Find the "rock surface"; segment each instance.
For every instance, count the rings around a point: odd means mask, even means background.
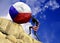
[[[23,31],[22,26],[9,20],[2,18],[0,18],[0,43],[42,43],[32,38]]]

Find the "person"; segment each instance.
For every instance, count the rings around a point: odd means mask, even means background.
[[[34,31],[34,34],[35,36],[38,29],[40,23],[39,22],[36,18],[32,17],[32,21],[34,24],[34,26],[30,26],[29,29],[29,36],[31,33],[31,29],[35,30]]]
[[[33,34],[36,36],[37,40],[40,40],[37,34],[37,30],[38,30],[40,24],[38,20],[36,18],[32,17],[32,21],[34,24],[34,26],[30,26],[29,29],[29,36],[31,33],[31,28],[33,30]]]

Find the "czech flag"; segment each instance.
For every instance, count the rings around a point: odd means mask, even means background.
[[[11,6],[9,10],[9,13],[13,21],[17,23],[25,23],[29,21],[31,17],[32,12],[31,11],[30,7],[26,4],[22,2],[17,2]]]

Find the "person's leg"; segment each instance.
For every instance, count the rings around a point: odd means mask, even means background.
[[[34,35],[36,36],[36,31],[34,31]]]
[[[31,30],[32,26],[30,26],[29,29],[29,36],[31,34]]]
[[[38,36],[36,31],[34,31],[34,34],[37,38],[37,40],[40,40]]]

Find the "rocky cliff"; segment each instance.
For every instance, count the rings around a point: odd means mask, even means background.
[[[0,43],[42,43],[32,38],[23,31],[22,26],[9,20],[2,18],[0,18]]]

